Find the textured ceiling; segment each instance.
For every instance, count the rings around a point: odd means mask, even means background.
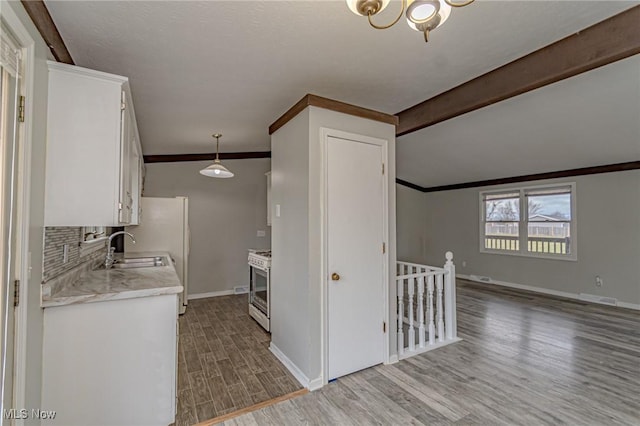
[[[454,10],[446,24],[432,33],[430,42],[426,45],[421,34],[409,29],[404,21],[386,31],[377,31],[369,27],[365,19],[352,14],[343,1],[125,1],[50,1],[46,4],[76,63],[83,66],[130,77],[144,154],[157,154],[211,152],[214,147],[210,134],[222,131],[221,151],[269,150],[268,126],[307,92],[390,113],[397,112],[566,36],[629,8],[633,3],[614,1],[478,1],[467,7]],[[415,154],[434,157],[433,145],[424,145]],[[400,2],[393,0],[382,19],[390,19]],[[410,175],[402,161],[397,165],[402,173]]]

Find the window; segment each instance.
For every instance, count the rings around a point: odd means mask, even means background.
[[[480,252],[509,254],[560,259],[576,260],[575,205],[575,183],[570,184],[517,188],[500,191],[480,192],[480,201],[481,223],[480,230]]]
[[[89,227],[83,227],[81,231],[82,233],[82,242],[92,242],[96,240],[104,240],[106,237],[106,227],[100,226],[93,226]]]

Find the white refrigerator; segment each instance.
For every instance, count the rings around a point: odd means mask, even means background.
[[[132,233],[137,241],[134,245],[129,238],[125,239],[125,252],[156,251],[168,252],[175,261],[175,267],[179,278],[185,290],[179,296],[179,305],[181,314],[185,312],[188,302],[188,264],[190,237],[188,222],[188,197],[167,198],[141,197],[140,202],[141,213],[139,225],[125,227],[126,231]]]

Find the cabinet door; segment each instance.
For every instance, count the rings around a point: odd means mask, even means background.
[[[132,142],[130,160],[132,197],[131,210],[131,216],[130,225],[136,225],[140,224],[140,216],[141,210],[140,206],[141,186],[142,162],[142,156],[139,150],[137,142],[134,137]]]
[[[120,173],[119,217],[120,224],[131,224],[133,199],[132,192],[131,167],[131,159],[133,144],[133,131],[131,119],[128,108],[126,94],[123,90],[122,97],[121,140]]]

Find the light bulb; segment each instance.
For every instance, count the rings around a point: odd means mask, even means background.
[[[214,172],[216,174],[220,174],[220,170],[219,169],[215,169]]]

